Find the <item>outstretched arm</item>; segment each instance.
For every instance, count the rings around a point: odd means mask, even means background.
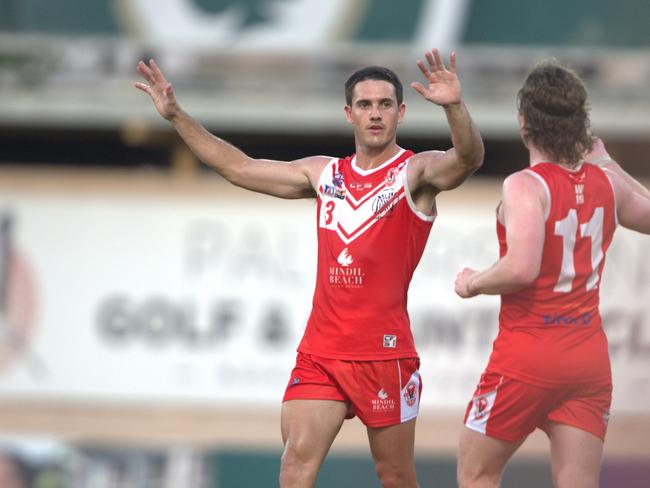
[[[507,253],[493,266],[482,273],[465,267],[458,275],[455,284],[455,292],[463,298],[468,298],[481,294],[503,294],[515,292],[529,285],[538,277],[541,265],[545,233],[545,194],[540,184],[531,176],[520,171],[510,176],[505,180],[503,188],[502,210],[506,229]]]
[[[427,81],[427,86],[417,82],[410,84],[424,99],[442,107],[445,111],[450,130],[453,147],[446,152],[432,151],[420,153],[413,157],[410,163],[414,168],[416,177],[413,181],[415,189],[427,185],[437,191],[453,189],[458,186],[483,163],[484,145],[479,132],[462,100],[461,86],[456,71],[456,57],[454,52],[450,54],[449,68],[447,70],[437,48],[425,54],[429,66],[421,61],[416,62]]]
[[[232,145],[210,133],[178,105],[172,86],[153,59],[148,64],[140,61],[137,69],[147,83],[137,82],[133,85],[150,96],[159,114],[171,123],[181,137],[199,159],[232,183],[247,189],[284,198],[300,198],[313,196],[318,177],[328,158],[321,156],[310,157],[291,162],[285,162],[251,158]]]

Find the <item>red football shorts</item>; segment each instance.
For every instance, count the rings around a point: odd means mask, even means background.
[[[419,359],[415,358],[369,361],[351,361],[323,358],[299,352],[283,400],[331,400],[346,402],[350,407],[348,418],[356,416],[368,427],[382,427],[399,424],[413,419],[417,416],[422,388],[419,372]]]
[[[555,388],[544,388],[526,383],[495,373],[486,372],[481,377],[472,399],[468,405],[465,416],[465,425],[470,429],[495,438],[511,442],[520,442],[538,427],[548,433],[549,422],[555,422],[572,426],[590,433],[604,440],[606,432],[612,395],[612,384],[588,386],[563,386]]]

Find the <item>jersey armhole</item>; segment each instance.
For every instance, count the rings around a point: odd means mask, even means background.
[[[426,222],[434,222],[437,216],[437,207],[435,197],[431,211],[431,214],[426,214],[418,209],[416,207],[412,197],[408,183],[408,171],[407,171],[410,158],[409,158],[404,165],[402,172],[402,182],[404,189],[404,193],[409,207],[412,212],[420,219]]]
[[[615,224],[618,228],[619,223],[618,214],[618,209],[616,192],[614,188],[614,185],[610,177],[609,173],[613,173],[613,171],[609,169],[604,167],[600,167],[605,175],[606,179],[609,184],[611,189],[614,202],[614,216]]]
[[[523,170],[528,174],[534,176],[542,185],[545,191],[548,205],[545,211],[544,220],[547,221],[550,213],[552,202],[550,190],[546,181],[543,177],[536,172],[528,169]]]
[[[324,185],[324,181],[326,173],[326,171],[331,170],[332,166],[336,164],[339,159],[339,158],[334,157],[330,159],[330,160],[324,167],[319,176],[316,189],[317,197],[318,199],[320,196],[320,188]]]

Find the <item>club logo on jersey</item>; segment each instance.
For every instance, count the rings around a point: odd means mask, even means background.
[[[348,249],[349,248],[344,248],[339,255],[337,259],[338,262],[341,266],[346,267],[350,266],[354,261]]]
[[[348,248],[344,248],[339,255],[337,259],[339,266],[329,266],[329,282],[330,286],[348,288],[362,288],[365,274],[361,267],[357,266],[350,266],[355,262]]]
[[[403,396],[407,405],[410,407],[414,406],[417,400],[417,389],[418,387],[416,383],[411,380],[406,386],[403,391]]]
[[[387,334],[383,336],[383,347],[386,348],[396,348],[397,339],[396,335],[389,335]]]
[[[372,209],[376,219],[380,219],[387,216],[391,213],[395,206],[397,201],[394,199],[395,191],[391,189],[388,189],[383,191],[373,200],[372,205]]]
[[[342,187],[344,182],[344,178],[343,174],[339,172],[340,173],[334,173],[332,180],[334,187],[340,188]]]
[[[396,405],[395,400],[388,397],[389,396],[382,387],[377,394],[377,398],[371,400],[371,405],[373,413],[381,413],[391,411],[395,409]]]
[[[346,190],[343,188],[338,188],[334,186],[331,186],[326,184],[323,189],[323,194],[326,196],[344,200],[346,196]]]
[[[399,167],[391,168],[388,172],[384,180],[385,184],[387,185],[391,185],[395,182],[400,170],[402,166],[401,164]]]
[[[584,184],[575,184],[574,186],[575,190],[576,204],[580,205],[584,203]]]

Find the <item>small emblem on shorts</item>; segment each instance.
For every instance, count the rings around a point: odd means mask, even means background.
[[[294,385],[298,384],[300,382],[300,378],[296,377],[294,379],[293,377],[291,384]]]
[[[481,396],[474,399],[475,410],[474,417],[476,419],[480,419],[488,412],[488,408],[489,402],[485,396]]]
[[[386,348],[396,348],[396,343],[397,339],[395,335],[384,335],[383,338],[383,347]]]
[[[416,382],[410,381],[405,388],[403,394],[406,403],[409,407],[413,407],[416,402],[417,398],[417,387]]]
[[[605,412],[603,415],[603,420],[605,425],[607,425],[609,421],[610,416],[610,412]]]
[[[378,398],[384,400],[388,398],[388,395],[383,388],[382,389],[381,388],[377,394]]]

